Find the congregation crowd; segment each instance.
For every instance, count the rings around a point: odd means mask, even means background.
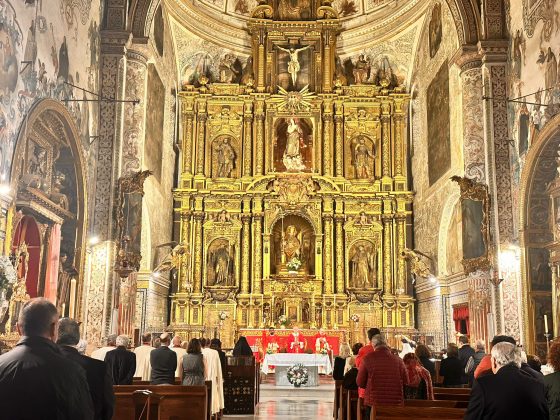
[[[195,338],[183,343],[180,337],[164,333],[152,342],[151,334],[143,334],[141,346],[131,350],[126,336],[110,336],[106,345],[94,351],[90,357],[84,355],[77,321],[66,318],[59,319],[56,307],[46,299],[37,298],[24,303],[16,328],[22,337],[14,349],[0,356],[0,398],[3,418],[14,420],[49,419],[111,419],[114,411],[113,385],[131,385],[136,378],[152,385],[177,384],[202,385],[212,380],[212,414],[219,414],[224,407],[223,378],[226,358],[218,339]],[[428,346],[404,340],[402,352],[392,349],[379,329],[371,328],[368,332],[369,344],[343,344],[334,362],[333,378],[342,381],[346,390],[357,390],[367,409],[377,406],[402,406],[406,400],[421,399],[434,400],[434,381],[439,378],[438,387],[472,387],[465,419],[560,419],[560,341],[553,342],[549,351],[547,368],[554,372],[543,375],[540,359],[526,355],[511,336],[495,336],[489,354],[480,340],[473,349],[465,336],[459,338],[460,347],[454,344],[449,345],[437,371]],[[241,337],[233,350],[233,356],[252,356],[253,352],[245,337]]]
[[[219,339],[194,338],[187,342],[181,342],[181,337],[163,333],[153,342],[150,333],[142,335],[142,344],[134,349],[129,349],[129,339],[125,336],[109,336],[105,346],[93,351],[90,358],[84,354],[85,349],[80,338],[79,324],[74,320],[67,318],[59,319],[56,307],[45,298],[35,298],[25,303],[18,319],[17,330],[22,337],[14,349],[0,356],[0,396],[1,418],[8,420],[109,420],[113,417],[115,397],[112,385],[131,385],[136,378],[152,385],[205,385],[205,381],[212,381],[212,414],[219,415],[224,406],[223,380],[226,358]],[[241,336],[233,351],[233,356],[253,356],[252,351],[245,338]]]
[[[542,373],[541,361],[535,356],[527,356],[512,337],[500,335],[493,338],[490,353],[486,353],[484,342],[477,340],[475,349],[471,347],[466,336],[459,337],[460,347],[453,343],[449,344],[440,363],[438,376],[443,379],[438,385],[444,387],[472,387],[465,419],[471,420],[488,419],[500,420],[525,419],[538,420],[543,419],[560,420],[560,341],[552,342],[548,356],[548,367],[554,371],[546,375]],[[343,381],[343,387],[348,390],[357,390],[365,405],[365,418],[369,418],[369,412],[373,406],[402,406],[406,400],[417,399],[434,400],[433,386],[436,375],[436,367],[429,348],[422,344],[415,344],[403,339],[403,351],[392,350],[378,328],[371,328],[368,332],[369,344],[356,343],[350,348],[341,347],[340,355],[335,359],[333,378]]]

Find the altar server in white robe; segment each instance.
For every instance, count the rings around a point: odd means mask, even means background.
[[[149,381],[151,378],[151,370],[150,355],[151,351],[155,349],[151,344],[152,337],[151,333],[144,333],[142,336],[142,344],[134,349],[134,353],[136,354],[136,369],[134,377],[141,377],[143,381]]]
[[[210,340],[202,338],[200,343],[204,345],[202,349],[205,373],[205,380],[212,381],[212,402],[211,413],[214,414],[218,413],[224,408],[223,379],[219,353],[215,350],[210,348]]]

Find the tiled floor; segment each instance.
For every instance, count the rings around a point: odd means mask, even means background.
[[[264,380],[261,386],[261,398],[254,416],[224,416],[224,420],[328,420],[332,419],[333,402],[334,392],[334,382],[329,378],[322,378],[320,386],[296,389],[292,387],[277,387],[273,384],[273,380]]]

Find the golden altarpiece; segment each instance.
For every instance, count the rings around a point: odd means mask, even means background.
[[[294,8],[291,1],[282,0],[257,6],[248,25],[253,51],[240,83],[233,83],[227,64],[220,64],[220,81],[212,84],[203,74],[196,85],[185,84],[180,94],[182,158],[180,184],[174,193],[176,214],[180,224],[180,245],[184,250],[178,272],[177,291],[172,296],[171,327],[189,337],[218,330],[227,348],[240,328],[262,328],[278,324],[285,316],[291,325],[307,328],[324,328],[361,334],[365,326],[380,326],[390,335],[411,332],[414,327],[413,301],[407,283],[406,261],[401,256],[407,244],[407,227],[411,219],[412,194],[407,183],[407,109],[410,96],[393,84],[382,68],[374,75],[357,62],[353,72],[357,84],[349,85],[337,55],[337,37],[341,30],[336,11],[326,2],[320,4],[315,0]]]

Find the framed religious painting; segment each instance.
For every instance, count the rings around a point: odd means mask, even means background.
[[[487,270],[491,267],[489,255],[489,231],[488,227],[489,209],[489,198],[487,185],[475,182],[469,178],[454,176],[451,179],[459,184],[461,192],[461,218],[462,224],[461,228],[462,234],[462,264],[466,275],[479,270]]]

